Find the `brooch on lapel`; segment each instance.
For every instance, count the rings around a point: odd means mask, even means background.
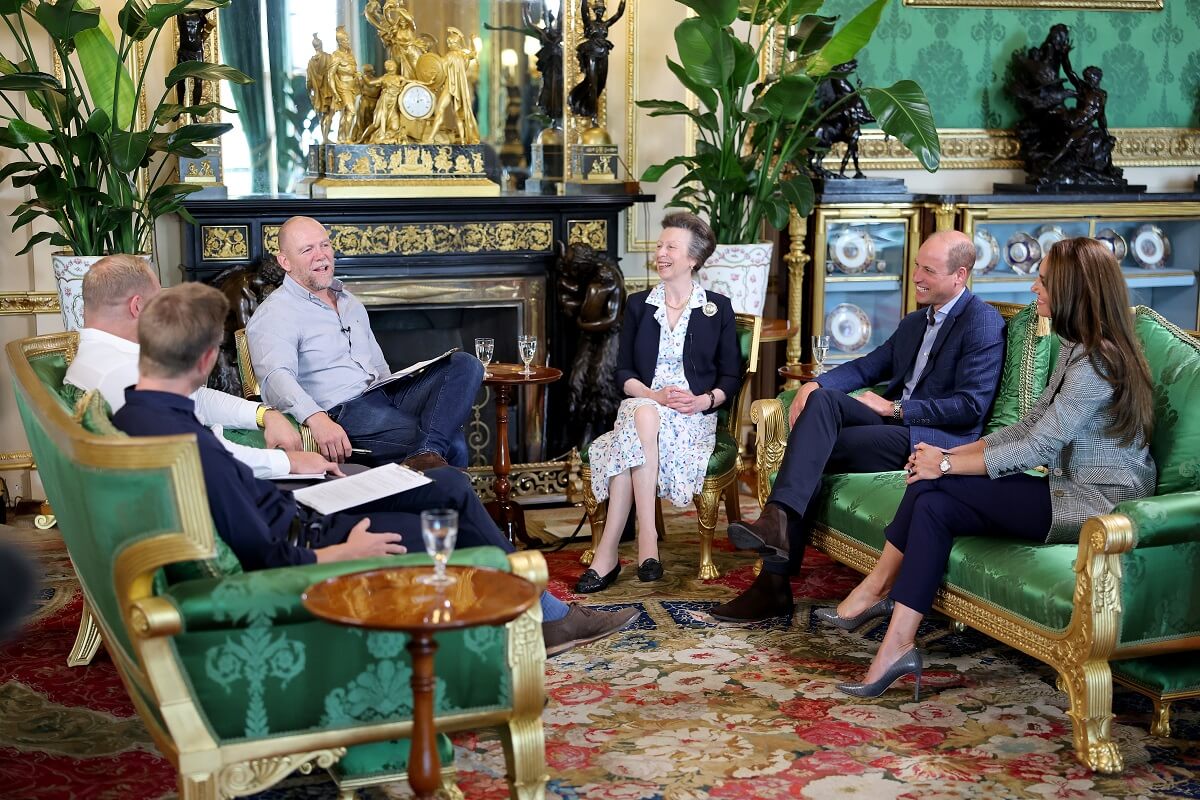
[[[717,308],[715,304],[711,301],[706,303],[702,308],[704,315],[710,317],[714,316],[717,312]]]

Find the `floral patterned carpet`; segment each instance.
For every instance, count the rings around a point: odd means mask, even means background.
[[[920,700],[914,701],[911,682],[901,684],[877,700],[857,701],[838,694],[835,683],[860,676],[882,634],[882,624],[851,635],[816,624],[811,612],[840,598],[857,579],[856,574],[812,552],[794,586],[799,601],[795,617],[745,626],[715,624],[705,611],[750,583],[752,559],[719,542],[715,559],[724,576],[708,583],[695,580],[697,553],[694,513],[668,509],[662,555],[667,571],[663,581],[641,585],[635,576],[633,544],[623,546],[626,568],[616,586],[586,602],[638,608],[641,613],[626,633],[547,662],[546,754],[551,778],[546,797],[565,800],[690,800],[694,798],[870,798],[875,799],[1200,797],[1200,702],[1178,703],[1173,714],[1175,739],[1149,735],[1150,704],[1136,694],[1117,690],[1115,733],[1127,766],[1122,776],[1094,776],[1075,762],[1064,699],[1047,667],[976,633],[954,633],[945,619],[933,618],[919,632],[927,663]],[[173,798],[173,772],[156,751],[136,717],[110,662],[103,654],[88,668],[67,669],[64,658],[74,637],[79,601],[64,554],[52,535],[2,528],[3,535],[24,538],[43,564],[45,586],[39,608],[22,637],[0,648],[0,798]],[[459,787],[470,800],[508,797],[500,742],[490,734],[455,737]],[[566,598],[579,571],[580,542],[548,554],[553,591]],[[320,775],[289,780],[259,798],[334,798],[334,786]],[[529,511],[532,531],[573,529],[577,509]],[[395,785],[359,790],[359,798],[407,798],[407,786]]]

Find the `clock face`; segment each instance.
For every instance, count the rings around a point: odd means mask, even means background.
[[[431,90],[423,84],[411,83],[402,92],[400,99],[401,110],[409,117],[415,119],[423,119],[431,113],[435,102],[435,98]]]

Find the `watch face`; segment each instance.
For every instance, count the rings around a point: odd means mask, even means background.
[[[428,116],[432,111],[435,100],[433,93],[428,87],[422,84],[411,83],[402,92],[400,99],[401,110],[409,117],[415,119],[422,119]]]

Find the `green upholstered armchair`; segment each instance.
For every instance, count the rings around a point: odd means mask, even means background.
[[[1078,544],[1045,545],[984,537],[956,538],[943,585],[935,599],[934,608],[1052,666],[1059,673],[1059,685],[1068,695],[1077,758],[1092,770],[1118,773],[1124,764],[1110,733],[1113,676],[1156,699],[1158,733],[1167,729],[1169,700],[1200,694],[1200,665],[1188,652],[1200,647],[1200,494],[1200,342],[1146,307],[1134,308],[1136,330],[1155,382],[1155,431],[1150,447],[1159,472],[1156,497],[1121,504],[1111,514],[1094,517],[1084,525]],[[814,503],[818,520],[812,543],[840,562],[868,573],[883,548],[885,530],[906,488],[902,471],[887,473],[829,476]],[[1038,399],[1053,368],[1059,341],[1040,323],[1032,306],[1000,306],[1008,320],[1006,357],[999,393],[986,429],[990,430],[1014,422]],[[787,391],[777,398],[755,402],[751,415],[758,428],[758,496],[765,503],[788,441],[787,411],[793,394]]]
[[[180,797],[213,799],[241,796],[269,787],[297,769],[328,768],[348,796],[356,786],[404,777],[411,724],[410,667],[403,634],[352,629],[316,620],[304,609],[299,596],[309,585],[332,575],[386,565],[429,562],[424,554],[242,573],[228,548],[215,536],[194,436],[135,438],[113,432],[102,404],[87,402],[77,421],[70,403],[53,390],[45,354],[63,351],[69,336],[58,334],[11,342],[7,348],[21,418],[89,608],[133,702],[160,751],[177,767]],[[542,729],[544,649],[538,605],[507,625],[440,634],[434,719],[439,733],[482,727],[497,727],[503,740],[513,796],[542,797],[546,776]],[[536,551],[507,556],[493,547],[456,552],[453,562],[514,572],[544,588],[547,576],[544,560]],[[442,763],[452,764],[452,748],[444,735],[440,739]]]
[[[711,549],[720,503],[724,497],[728,520],[735,521],[741,519],[738,492],[738,474],[741,466],[738,451],[738,426],[744,417],[753,378],[757,371],[762,327],[762,317],[739,313],[735,315],[741,353],[745,367],[741,386],[730,411],[720,410],[716,444],[708,464],[702,491],[694,496],[700,536],[700,561],[698,577],[703,580],[719,577],[719,571],[712,562]],[[580,560],[585,566],[591,563],[602,534],[606,519],[607,502],[598,502],[592,490],[590,465],[586,448],[581,456],[583,460],[581,475],[585,510],[589,521],[592,537],[591,546],[582,555]],[[661,508],[658,508],[659,532],[661,536]]]

